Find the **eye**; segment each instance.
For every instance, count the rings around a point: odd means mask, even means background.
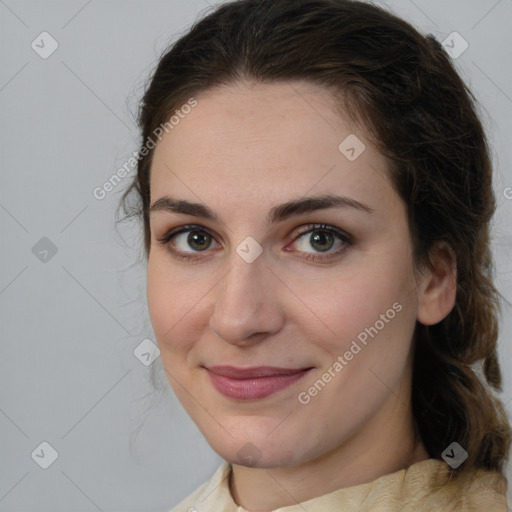
[[[161,243],[168,246],[173,255],[184,260],[195,260],[203,257],[197,256],[194,253],[204,252],[211,248],[212,244],[215,240],[211,234],[202,227],[195,225],[187,225],[172,230],[157,240]]]
[[[321,261],[338,255],[354,242],[351,235],[337,228],[323,224],[315,224],[306,226],[304,230],[294,239],[293,244],[298,248],[298,252],[310,253],[304,259],[315,261]],[[308,247],[312,247],[316,252],[307,251]]]

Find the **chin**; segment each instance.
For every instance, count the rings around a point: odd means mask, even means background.
[[[304,452],[300,444],[300,436],[296,439],[287,435],[286,438],[275,436],[272,440],[268,435],[268,430],[261,432],[248,433],[242,437],[227,439],[227,436],[223,436],[223,439],[211,439],[207,441],[216,453],[231,464],[248,467],[267,469],[292,466],[301,462],[304,457]]]

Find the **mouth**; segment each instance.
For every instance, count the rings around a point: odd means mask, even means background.
[[[213,366],[206,369],[213,385],[217,391],[226,397],[237,400],[256,400],[265,398],[278,392],[290,386],[294,383],[303,378],[313,368],[282,368],[266,366],[243,368],[228,366]]]

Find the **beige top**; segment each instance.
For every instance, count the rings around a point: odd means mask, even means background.
[[[328,494],[297,504],[276,509],[272,512],[507,512],[506,493],[507,482],[503,475],[482,470],[478,470],[460,479],[449,479],[449,467],[442,461],[435,459],[428,459],[414,464],[407,469],[383,476],[371,482],[337,490]],[[209,480],[203,484],[187,498],[171,510],[171,512],[249,512],[234,502],[229,489],[229,475],[232,467],[226,462],[220,466]]]

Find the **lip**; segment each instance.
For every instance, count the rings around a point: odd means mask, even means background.
[[[265,398],[286,388],[305,376],[312,368],[283,368],[264,366],[243,368],[228,366],[213,366],[206,369],[214,387],[223,395],[229,398],[237,400],[256,400]]]

